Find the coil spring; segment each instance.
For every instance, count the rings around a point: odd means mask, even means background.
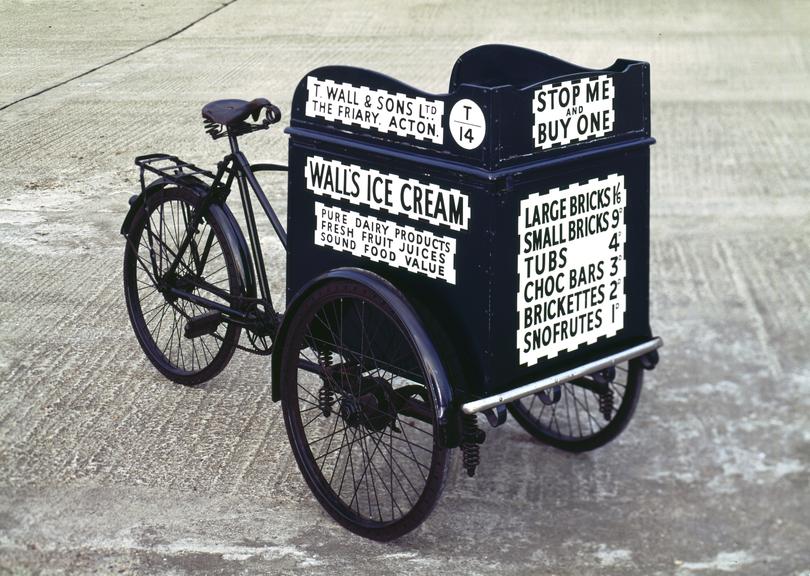
[[[478,429],[477,422],[477,416],[474,414],[469,415],[465,414],[462,417],[462,451],[463,465],[466,470],[469,477],[474,477],[477,466],[480,464],[480,446],[482,431]]]
[[[607,391],[599,395],[599,409],[604,418],[609,421],[612,417],[614,405],[614,393],[612,389],[608,389]]]
[[[325,417],[329,417],[332,413],[332,406],[334,402],[334,395],[330,386],[324,381],[324,383],[321,387],[318,394],[318,399],[319,407]],[[328,351],[324,352],[318,351],[317,355],[321,366],[324,369],[329,368],[332,364],[332,354]]]

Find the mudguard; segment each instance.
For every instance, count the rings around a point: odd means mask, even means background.
[[[243,234],[236,220],[229,207],[223,203],[215,203],[209,208],[212,217],[220,224],[229,247],[234,255],[237,269],[238,281],[242,295],[249,297],[256,297],[256,285],[250,252]],[[141,193],[130,198],[130,208],[121,226],[121,234],[127,237],[134,217],[138,210],[156,193],[168,186],[177,186],[177,182],[164,178],[157,178],[146,186]],[[209,187],[202,181],[192,176],[188,176],[182,179],[190,189],[201,195],[208,193]]]
[[[327,282],[336,279],[351,280],[363,285],[376,293],[388,303],[409,331],[416,349],[423,360],[434,399],[434,410],[440,439],[445,446],[450,447],[457,445],[456,420],[453,398],[453,391],[439,354],[416,311],[401,292],[392,284],[380,276],[363,269],[346,267],[335,269],[313,279],[298,291],[288,306],[275,340],[272,358],[272,401],[279,401],[281,394],[280,370],[281,352],[285,344],[290,323],[300,306],[312,292]]]

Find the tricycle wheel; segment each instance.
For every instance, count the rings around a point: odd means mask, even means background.
[[[444,486],[451,454],[441,443],[437,429],[433,393],[428,384],[426,366],[415,347],[412,331],[377,292],[355,281],[334,278],[317,288],[294,311],[280,357],[281,402],[289,440],[301,473],[321,505],[344,527],[362,536],[377,540],[392,540],[416,528],[433,509]]]
[[[227,296],[238,293],[237,264],[224,230],[225,223],[212,212],[207,213],[191,237],[189,246],[174,273],[169,273],[170,264],[184,239],[189,222],[200,203],[200,197],[190,189],[170,187],[158,192],[136,212],[129,231],[125,248],[123,281],[128,312],[137,339],[149,360],[167,378],[184,385],[196,385],[213,378],[228,364],[238,344],[241,329],[237,325],[217,321],[212,311],[188,300],[171,296],[170,288],[181,288],[193,294],[224,304],[229,304]],[[214,320],[207,331],[190,338],[184,334],[192,318],[200,318],[209,313]]]
[[[643,381],[643,368],[640,361],[633,360],[628,363],[546,390],[511,403],[508,408],[518,423],[528,432],[542,442],[567,451],[582,452],[600,447],[617,437],[626,427],[633,415],[640,395]]]

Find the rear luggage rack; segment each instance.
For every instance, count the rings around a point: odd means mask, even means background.
[[[209,179],[213,182],[216,176],[210,171],[206,170],[188,162],[182,160],[175,156],[161,153],[138,156],[134,161],[140,168],[140,179],[141,189],[145,190],[145,172],[148,171],[179,185],[188,183],[183,180],[190,176],[197,177],[203,177]]]

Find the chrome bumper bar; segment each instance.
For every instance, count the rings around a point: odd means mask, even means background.
[[[508,403],[538,392],[613,366],[620,363],[642,356],[659,348],[664,344],[660,337],[656,337],[649,341],[609,356],[588,363],[578,367],[496,395],[468,402],[462,405],[462,411],[466,414],[474,414],[502,404]]]

